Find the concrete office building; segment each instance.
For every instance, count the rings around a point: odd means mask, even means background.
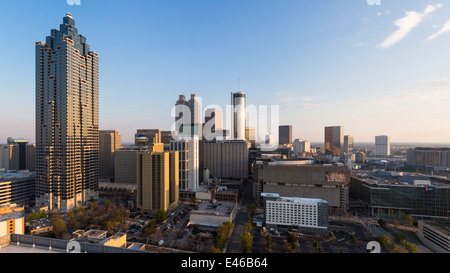
[[[20,171],[16,172],[0,172],[0,206],[14,204],[18,204],[28,206],[33,206],[35,201],[35,175],[27,171]]]
[[[137,154],[139,150],[137,147],[122,147],[115,151],[114,156],[114,179],[115,183],[126,184],[136,184],[136,174]]]
[[[224,141],[203,142],[203,168],[208,169],[211,177],[215,178],[248,179],[248,144],[246,140],[226,140]]]
[[[348,195],[350,179],[351,175],[349,169],[343,164],[321,164],[317,163],[312,159],[287,159],[270,162],[257,161],[254,167],[254,197],[260,207],[264,204],[260,193],[267,192],[277,193],[285,197],[296,197],[303,198],[322,199],[327,201],[331,210],[346,211],[348,208]]]
[[[160,209],[169,210],[173,209],[178,205],[179,195],[179,172],[178,168],[179,160],[179,155],[178,151],[166,152],[162,151],[163,146],[161,143],[161,146],[152,150],[144,151],[139,151],[137,155],[137,164],[136,168],[137,178],[137,206],[143,211],[154,212]]]
[[[311,145],[308,141],[300,139],[295,139],[293,143],[293,151],[294,155],[298,156],[303,154],[306,153],[310,153],[311,151]]]
[[[421,147],[417,147],[414,149],[409,149],[407,152],[407,165],[416,167],[420,167],[429,168],[435,170],[446,170],[450,169],[450,148],[441,148]]]
[[[390,155],[390,140],[389,136],[382,135],[380,136],[376,136],[375,139],[375,155],[378,156],[386,157]]]
[[[344,138],[344,153],[353,153],[354,143],[354,137],[350,135],[345,135]]]
[[[99,133],[99,179],[110,181],[114,181],[114,155],[115,151],[121,147],[121,134],[116,130],[100,130]]]
[[[264,198],[264,214],[263,224],[267,229],[288,230],[296,230],[303,233],[322,234],[328,234],[328,202],[321,199],[316,199],[292,197],[282,197],[278,194],[274,193],[262,193],[262,197]]]
[[[279,144],[282,145],[288,144],[292,144],[293,141],[292,136],[292,125],[281,125],[283,126],[279,126]]]
[[[12,205],[5,206],[0,206],[0,238],[6,235],[11,234],[24,234],[25,230],[24,208],[20,206]]]
[[[179,180],[180,190],[194,190],[198,188],[199,184],[199,139],[197,135],[192,137],[186,138],[178,140],[172,140],[170,143],[170,151],[179,151]]]
[[[324,146],[325,150],[325,154],[334,155],[342,155],[344,151],[344,143],[343,126],[332,126],[330,127],[325,127],[325,141]]]
[[[4,145],[0,145],[0,168],[2,168],[8,170],[18,170],[19,168],[19,150],[17,145],[9,144],[2,144]]]
[[[64,18],[59,30],[53,29],[45,42],[36,42],[36,183],[37,205],[45,205],[51,210],[56,209],[65,212],[93,198],[98,199],[99,137],[99,57],[98,53],[91,51],[85,36],[79,35],[72,16],[69,12]]]
[[[246,97],[245,93],[241,92],[232,92],[231,95],[232,114],[231,127],[232,125],[231,134],[231,138],[235,139],[239,139],[241,140],[245,139],[246,114]]]
[[[13,145],[13,149],[17,149],[18,150],[17,155],[15,159],[15,161],[12,165],[16,167],[12,170],[25,170],[27,169],[26,165],[27,155],[27,150],[28,140],[21,138],[16,138],[8,137],[7,142],[7,144]]]

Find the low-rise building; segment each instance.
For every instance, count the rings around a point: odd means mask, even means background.
[[[0,237],[10,234],[24,234],[25,228],[24,207],[15,205],[16,204],[10,204],[12,205],[0,206]]]
[[[216,202],[215,203],[213,199],[211,202],[203,202],[198,205],[198,209],[190,211],[190,225],[196,225],[210,227],[218,227],[225,222],[232,222],[236,214],[236,203],[232,202]]]
[[[450,226],[448,225],[439,224],[435,222],[427,221],[418,221],[418,230],[417,234],[420,240],[429,248],[433,251],[437,253],[450,253]]]
[[[322,234],[326,234],[328,231],[328,202],[321,199],[300,198],[294,197],[282,197],[278,194],[274,193],[262,193],[264,200],[264,225],[267,229],[296,230],[303,233]]]

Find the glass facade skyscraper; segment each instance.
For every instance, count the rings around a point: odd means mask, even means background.
[[[64,18],[59,30],[55,29],[51,30],[51,35],[46,37],[46,42],[36,42],[36,196],[36,206],[48,206],[49,210],[58,209],[64,212],[79,205],[92,198],[98,197],[99,158],[99,54],[91,51],[85,37],[79,34],[71,14],[67,14]]]

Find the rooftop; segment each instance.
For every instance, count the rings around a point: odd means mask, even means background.
[[[193,210],[192,209],[191,214],[203,214],[218,215],[216,216],[223,215],[230,215],[233,211],[236,205],[234,202],[218,202],[214,204],[213,202],[203,202],[199,204],[199,209],[197,210]]]
[[[450,184],[434,178],[433,176],[414,173],[400,172],[374,171],[359,171],[357,172],[352,172],[352,176],[371,184],[384,185],[398,185],[422,187],[425,187],[430,185],[436,187],[450,187]]]

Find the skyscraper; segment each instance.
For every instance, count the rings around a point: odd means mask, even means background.
[[[85,37],[79,34],[72,15],[68,13],[64,18],[59,30],[51,29],[51,35],[46,37],[46,42],[36,42],[36,185],[36,205],[46,205],[50,210],[57,209],[65,212],[92,198],[98,198],[99,154],[99,57],[98,53],[91,51]]]
[[[191,94],[191,98],[187,102],[184,95],[180,95],[175,105],[175,109],[176,113],[175,121],[177,128],[174,129],[180,136],[182,135],[187,136],[200,135],[202,130],[200,102],[199,101],[196,94]],[[189,111],[189,116],[187,112],[185,111]]]
[[[100,130],[99,133],[99,178],[111,181],[114,181],[114,152],[121,147],[121,134],[116,130]]]
[[[245,138],[246,116],[246,97],[245,93],[241,92],[235,92],[237,93],[231,92],[232,115],[232,138],[244,140]]]
[[[344,138],[344,153],[353,153],[354,137],[350,135],[345,135]]]
[[[279,144],[282,145],[288,144],[292,144],[293,139],[292,138],[292,125],[281,125],[283,126],[279,126]]]
[[[389,136],[382,135],[380,136],[376,136],[375,139],[375,155],[378,156],[389,156],[390,154],[390,140]]]
[[[344,145],[343,140],[343,126],[332,126],[330,127],[325,127],[325,141],[324,145],[325,151],[326,154],[337,155],[342,155],[343,153],[343,149]]]
[[[194,190],[198,188],[199,184],[199,140],[198,136],[194,136],[189,138],[182,138],[178,140],[174,140],[170,141],[170,151],[179,151],[179,182],[180,190]]]

